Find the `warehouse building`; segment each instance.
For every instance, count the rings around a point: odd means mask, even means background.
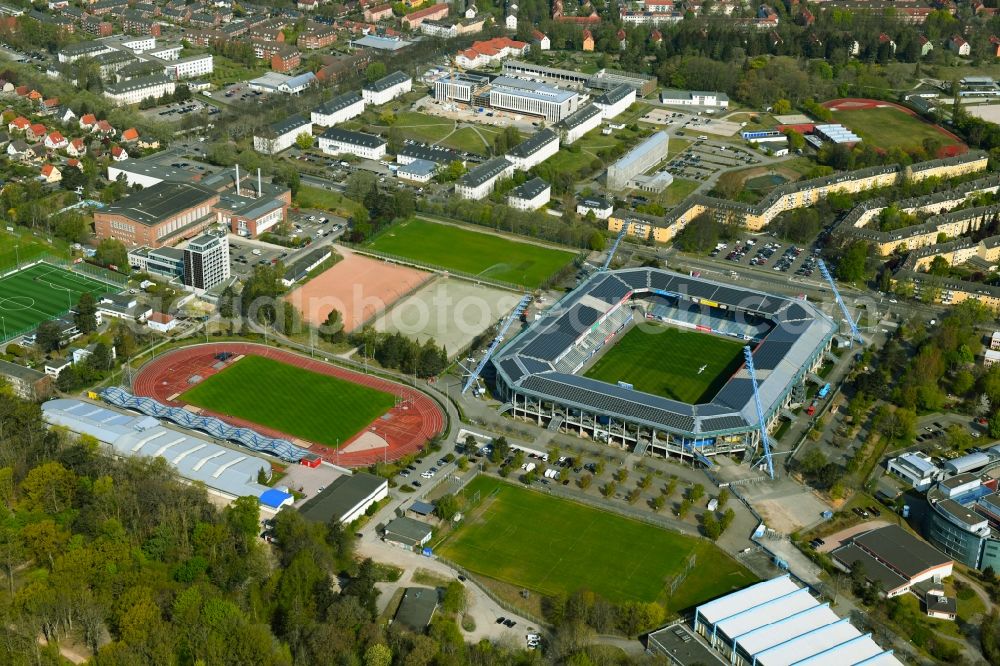
[[[363,113],[365,106],[365,99],[356,92],[351,91],[338,96],[319,105],[311,113],[311,119],[313,123],[322,127],[331,127],[355,117]]]
[[[402,516],[394,519],[386,525],[383,537],[384,542],[407,549],[411,549],[424,546],[430,540],[433,531],[430,525],[408,517]]]
[[[337,155],[344,153],[367,159],[379,160],[385,157],[387,144],[386,140],[374,135],[329,126],[319,137],[318,147],[326,154]]]
[[[384,104],[412,90],[412,78],[400,71],[396,71],[374,82],[365,85],[362,89],[362,96],[366,104],[379,105]]]
[[[98,238],[113,238],[122,242],[128,247],[142,245],[155,248],[199,235],[210,224],[215,221],[213,207],[219,200],[218,193],[202,185],[165,181],[146,189],[133,193],[118,201],[94,212],[95,231]]]
[[[892,653],[876,644],[869,634],[862,634],[846,619],[840,619],[827,603],[820,604],[806,588],[801,587],[786,574],[727,595],[697,607],[693,623],[695,632],[722,655],[723,659],[737,666],[787,666],[798,663],[822,664],[826,665],[861,664],[868,666],[902,666]],[[668,629],[650,634],[650,645],[655,647],[659,642],[656,635]]]
[[[460,178],[456,184],[456,194],[462,198],[478,200],[486,197],[494,188],[499,179],[512,177],[514,170],[514,164],[502,157],[496,157],[472,169]]]
[[[607,171],[607,185],[609,189],[618,190],[628,187],[633,178],[652,168],[662,161],[667,157],[669,138],[665,132],[659,131],[650,136],[609,167]]]
[[[554,87],[545,84],[505,76],[501,76],[493,81],[488,92],[488,103],[491,108],[543,117],[547,122],[555,123],[560,121],[577,111],[582,99],[579,93]]]
[[[324,490],[301,506],[301,511],[304,517],[310,520],[327,524],[332,518],[347,525],[360,517],[372,506],[388,496],[388,480],[365,472],[358,472],[339,477]]]
[[[513,164],[516,170],[526,171],[557,153],[559,149],[559,135],[551,129],[546,128],[541,130],[511,149],[505,154],[505,158]]]
[[[289,493],[267,487],[257,482],[259,472],[270,478],[272,471],[271,464],[266,460],[246,452],[221,446],[206,438],[166,427],[153,417],[122,412],[76,399],[55,399],[42,404],[43,419],[51,425],[64,427],[74,433],[90,435],[106,446],[118,457],[161,457],[183,478],[190,482],[203,484],[210,493],[229,500],[245,496],[257,497],[264,510],[276,511],[282,507],[291,505],[293,498]]]
[[[848,572],[860,567],[869,582],[877,584],[888,599],[908,592],[916,584],[930,580],[938,584],[946,577],[951,575],[954,563],[952,559],[897,525],[890,525],[863,533],[852,538],[851,542],[832,551],[831,555],[835,564]]]
[[[593,101],[594,106],[601,110],[602,119],[609,120],[619,115],[629,108],[636,100],[636,92],[634,88],[626,84],[621,84],[602,94]]]
[[[253,139],[255,151],[265,154],[275,155],[295,144],[297,138],[302,134],[312,135],[312,122],[297,113],[269,126],[267,130],[260,135],[255,135]]]
[[[603,117],[601,108],[591,104],[581,108],[560,122],[557,126],[561,133],[562,143],[569,145],[600,125]]]
[[[523,211],[535,211],[550,202],[551,190],[550,184],[537,177],[526,182],[512,190],[508,196],[508,205],[512,208]]]

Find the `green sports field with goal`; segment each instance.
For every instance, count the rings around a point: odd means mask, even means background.
[[[569,594],[581,589],[589,590],[612,602],[637,601],[663,603],[674,612],[757,581],[752,573],[708,541],[679,534],[612,513],[480,475],[461,492],[467,498],[480,497],[477,505],[467,512],[464,521],[433,549],[471,572],[548,595]],[[669,593],[670,584],[677,576],[682,576],[673,594]]]
[[[0,316],[2,323],[0,330],[0,341],[31,330],[41,323],[62,315],[77,304],[81,295],[89,292],[96,297],[109,292],[118,292],[121,288],[45,263],[41,263],[0,278]]]
[[[743,343],[707,333],[683,330],[668,326],[644,322],[629,330],[585,372],[585,376],[612,384],[622,381],[632,384],[636,390],[693,404],[703,403],[711,399],[739,367],[743,361]]]
[[[395,405],[395,399],[393,395],[328,375],[315,372],[260,356],[249,355],[184,392],[178,399],[183,402],[257,423],[303,439],[332,447],[341,445]]]

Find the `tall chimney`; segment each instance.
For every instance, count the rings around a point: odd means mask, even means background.
[[[241,196],[240,185],[240,179],[239,166],[237,162],[236,167],[236,191],[238,196]]]
[[[262,169],[258,168],[258,180],[258,198],[262,198],[262,189],[261,174],[261,170]]]

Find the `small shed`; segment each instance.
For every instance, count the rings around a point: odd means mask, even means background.
[[[406,548],[413,548],[423,546],[431,539],[432,529],[430,525],[404,516],[395,518],[385,526],[384,542]]]
[[[435,509],[434,504],[418,500],[413,502],[413,504],[409,507],[409,511],[420,516],[428,516],[433,515]]]

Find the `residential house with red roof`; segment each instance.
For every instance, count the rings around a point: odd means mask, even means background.
[[[994,54],[995,57],[1000,58],[1000,38],[994,35],[990,35],[989,42],[991,46],[991,50]]]
[[[46,164],[41,167],[39,178],[44,182],[49,183],[56,183],[62,180],[62,175],[59,169],[54,165],[50,164]]]
[[[20,131],[22,132],[28,129],[31,124],[29,120],[22,116],[18,116],[8,124],[8,132],[12,133],[16,131]]]
[[[25,131],[25,137],[27,141],[32,142],[42,140],[48,132],[44,124],[37,123],[32,125]]]
[[[589,29],[585,29],[583,32],[582,41],[582,50],[591,52],[594,51],[595,44],[593,36]]]
[[[117,162],[123,161],[129,158],[127,151],[121,146],[113,146],[110,152],[112,159]]]
[[[51,150],[60,150],[67,147],[69,142],[59,131],[53,131],[46,136],[44,142],[45,147]]]
[[[137,141],[139,138],[139,134],[137,130],[133,127],[126,130],[122,133],[121,138],[122,141],[128,143]]]
[[[74,157],[80,157],[86,154],[87,150],[86,145],[82,138],[73,138],[66,147],[67,154]]]
[[[960,56],[970,56],[971,48],[969,44],[961,35],[955,34],[950,39],[948,43],[949,49]]]
[[[81,128],[88,131],[92,131],[97,122],[95,115],[90,113],[83,115],[80,119],[79,124]]]
[[[76,158],[69,158],[66,163],[67,167],[75,168],[82,172],[83,168],[80,160]]]
[[[100,120],[95,125],[93,131],[103,136],[109,137],[115,135],[116,131],[107,120]]]
[[[403,26],[414,30],[418,28],[424,20],[437,20],[447,17],[449,12],[450,6],[444,3],[439,3],[419,10],[403,17],[401,22]]]

